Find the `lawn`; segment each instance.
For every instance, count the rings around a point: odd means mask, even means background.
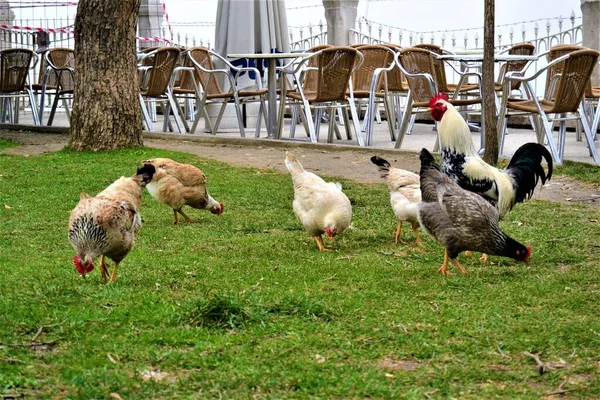
[[[33,398],[106,399],[112,392],[124,399],[285,398],[526,398],[537,399],[562,388],[572,398],[600,398],[600,302],[600,228],[598,212],[590,208],[532,200],[515,208],[502,223],[503,230],[534,249],[528,264],[492,256],[485,266],[474,257],[460,257],[469,274],[444,277],[438,273],[444,250],[428,237],[423,249],[393,245],[395,221],[384,184],[366,185],[340,180],[354,207],[353,228],[329,243],[334,251],[319,253],[292,212],[293,188],[289,174],[234,167],[185,154],[144,148],[106,153],[76,153],[65,151],[36,157],[0,156],[0,398],[12,394]],[[192,163],[206,171],[212,196],[225,204],[225,212],[220,218],[207,212],[187,209],[199,222],[173,226],[171,210],[144,194],[142,213],[145,222],[134,248],[122,264],[115,285],[102,285],[97,269],[82,280],[70,261],[74,253],[67,239],[67,220],[81,193],[96,194],[121,175],[133,175],[139,160],[161,156]],[[544,365],[544,374],[527,353],[538,354]],[[412,241],[409,228],[404,237]],[[0,140],[0,148],[11,145]]]

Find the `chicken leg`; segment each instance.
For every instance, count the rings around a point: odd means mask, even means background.
[[[100,265],[101,279],[104,284],[107,280],[108,274],[108,272],[104,255],[101,256]]]
[[[114,268],[109,281],[109,284],[111,284],[115,282],[117,278],[117,274],[119,263],[115,262]]]
[[[447,276],[452,275],[448,270],[448,265],[449,257],[448,252],[449,251],[445,250],[443,263],[441,267],[440,267],[438,271],[442,273],[443,275]],[[466,274],[466,270],[460,263],[456,258],[455,258],[451,260],[453,264],[459,268],[462,274]]]
[[[174,224],[178,224],[178,213],[181,214],[184,218],[186,223],[196,222],[197,221],[191,218],[187,215],[180,209],[178,210],[174,209]]]
[[[318,235],[314,237],[317,246],[320,252],[321,251],[327,251],[330,250],[326,248],[324,244],[323,239],[321,235]]]
[[[423,242],[422,241],[419,234],[418,230],[419,224],[416,222],[412,222],[412,229],[414,234],[416,238],[416,245],[422,245]]]
[[[402,229],[402,221],[398,221],[397,229],[395,233],[395,244],[396,244],[400,243],[405,244],[401,237]]]

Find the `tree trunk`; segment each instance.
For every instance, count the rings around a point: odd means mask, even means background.
[[[485,131],[481,133],[485,135],[485,150],[483,159],[488,163],[493,164],[497,163],[498,159],[498,144],[496,124],[497,113],[496,112],[494,86],[494,49],[495,21],[494,10],[495,4],[495,0],[485,0],[484,19],[484,58],[482,66],[483,105],[484,111],[483,118],[485,122]]]
[[[75,22],[75,70],[74,95],[70,134],[69,147],[75,150],[108,150],[143,145],[141,112],[138,96],[138,90],[136,60],[136,27],[141,0],[123,0],[115,1],[93,0],[79,0]]]

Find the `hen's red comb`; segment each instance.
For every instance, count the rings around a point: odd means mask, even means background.
[[[447,101],[449,100],[449,96],[445,93],[440,93],[436,95],[435,95],[430,99],[429,103],[429,107],[433,107],[437,102],[437,101],[442,100]]]

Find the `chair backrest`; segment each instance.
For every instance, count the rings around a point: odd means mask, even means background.
[[[305,93],[308,92],[316,92],[317,88],[318,80],[318,71],[314,69],[308,69],[305,74],[302,87]],[[315,46],[307,51],[311,53],[315,53],[319,51],[334,46],[327,44],[323,44],[321,45]],[[317,63],[318,57],[317,57],[308,60],[306,67],[313,68],[317,67]]]
[[[167,91],[173,71],[177,64],[180,54],[180,48],[176,47],[162,47],[150,52],[144,57],[151,58],[152,62],[150,64],[141,90],[145,96],[154,97],[158,97],[164,95]],[[141,60],[143,65],[147,58]]]
[[[394,57],[393,52],[388,47],[380,45],[363,45],[355,48],[362,53],[364,59],[359,68],[355,70],[352,76],[353,87],[354,91],[360,91],[367,92],[370,90],[375,70],[378,68],[388,68],[393,61]],[[384,75],[382,73],[379,77],[379,81],[376,86],[377,90],[380,90]]]
[[[198,65],[202,66],[205,70],[214,70],[215,68],[213,61],[211,52],[208,48],[201,46],[193,47],[188,49],[188,57],[193,60],[192,65],[194,68],[194,72],[196,80],[201,85],[204,92],[208,95],[219,95],[223,93],[218,80],[216,74],[209,72],[203,71]]]
[[[406,78],[397,64],[392,70],[387,73],[388,87],[388,91],[393,92],[403,92],[408,91],[408,84]],[[392,51],[397,52],[401,49],[399,45],[385,43],[387,44],[381,44],[391,49]]]
[[[32,59],[34,55],[33,51],[26,49],[8,49],[0,51],[0,92],[5,93],[11,93],[20,92],[25,89],[26,82]]]
[[[562,66],[561,74],[556,85],[553,98],[554,104],[551,112],[556,113],[564,113],[577,111],[580,104],[590,83],[591,75],[597,63],[600,53],[594,50],[588,49],[582,49],[569,53],[569,58],[560,63]],[[549,69],[553,69],[552,65]]]
[[[423,77],[414,77],[406,76],[409,88],[412,94],[414,102],[429,102],[429,99],[436,94],[436,92],[441,90],[437,81],[436,70],[436,58],[429,50],[421,48],[412,47],[410,48],[402,49],[399,54],[399,63],[406,72],[410,74],[429,74],[433,79],[436,85],[437,91],[432,88],[427,79]]]
[[[317,81],[315,102],[345,101],[349,83],[354,68],[355,62],[359,56],[356,49],[346,46],[335,46],[323,50],[315,55],[317,70]],[[307,59],[307,63],[314,60]]]
[[[530,56],[535,54],[535,45],[528,43],[518,43],[509,48],[507,52],[510,55],[521,55]],[[499,83],[501,78],[508,72],[518,71],[522,71],[527,65],[529,61],[509,61],[502,65],[500,75]],[[520,87],[520,82],[515,81],[511,83],[511,90],[516,90]]]
[[[50,65],[55,68],[68,68],[75,69],[75,61],[74,50],[69,48],[53,48],[48,50],[45,56]],[[56,76],[56,85],[59,91],[72,91],[74,88],[74,81],[72,73],[65,71],[53,70],[55,71],[50,71],[52,77],[53,72]]]
[[[566,45],[562,44],[560,45],[555,45],[547,52],[546,56],[548,63],[549,63],[558,58],[571,53],[575,51],[587,49],[585,47],[577,45]],[[550,95],[549,91],[552,79],[558,74],[561,74],[564,67],[564,63],[557,63],[549,68],[546,72],[545,97],[550,98],[554,97],[554,94]]]
[[[433,57],[432,61],[434,65],[434,71],[435,73],[434,78],[440,92],[449,92],[448,87],[445,69],[444,61]],[[439,46],[432,44],[422,43],[420,44],[416,44],[414,47],[427,50],[433,53],[440,55],[450,53]]]

